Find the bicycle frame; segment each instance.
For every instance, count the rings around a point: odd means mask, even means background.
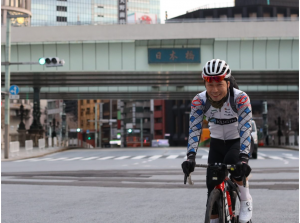
[[[236,216],[233,214],[232,205],[231,197],[229,193],[229,192],[226,188],[226,187],[225,183],[230,179],[226,176],[225,180],[220,184],[216,186],[215,185],[215,189],[217,189],[221,191],[223,195],[223,199],[225,206],[225,217],[228,222],[229,223],[231,223],[231,220]]]
[[[227,223],[231,223],[235,216],[235,210],[232,209],[232,202],[230,194],[227,188],[229,186],[234,190],[236,191],[238,198],[240,201],[240,196],[237,190],[237,187],[232,186],[234,185],[232,181],[226,176],[223,182],[215,187],[214,189],[220,190],[223,196],[223,203],[225,211],[225,218],[227,222]],[[190,185],[193,185],[194,183],[191,178],[191,175],[187,176],[189,177],[185,176],[184,183],[187,180]],[[207,168],[210,166],[206,164],[196,164],[196,167],[202,167]],[[226,168],[229,169],[234,170],[231,168],[235,168],[235,166],[233,165],[226,165]],[[245,177],[243,177],[243,182],[245,182]]]

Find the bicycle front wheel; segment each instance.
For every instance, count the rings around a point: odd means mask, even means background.
[[[205,223],[210,223],[210,220],[215,217],[213,216],[218,216],[219,220],[219,223],[225,223],[224,210],[222,195],[222,194],[218,189],[214,189],[211,193],[208,200],[205,217]]]

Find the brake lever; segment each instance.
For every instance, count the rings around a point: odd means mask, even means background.
[[[245,174],[242,179],[243,183],[243,186],[246,187],[246,179]]]

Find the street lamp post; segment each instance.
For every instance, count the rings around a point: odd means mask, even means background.
[[[5,94],[5,143],[4,154],[4,158],[7,159],[9,158],[9,133],[10,113],[10,106],[9,93],[8,95],[10,84],[10,68],[9,64],[11,56],[11,41],[10,37],[11,29],[11,20],[8,16],[9,16],[9,13],[7,13],[7,24],[6,41],[6,53],[5,57],[7,63],[8,62],[9,63],[5,65],[5,92],[6,90],[7,94]]]
[[[17,18],[21,17],[25,18],[30,16],[26,15],[11,15],[8,11],[7,14],[7,19],[6,40],[6,45],[5,60],[6,58],[5,65],[5,92],[6,90],[5,99],[5,140],[4,138],[5,143],[4,154],[4,158],[7,159],[9,158],[9,133],[10,113],[10,102],[9,98],[10,78],[10,69],[11,49],[11,18]]]

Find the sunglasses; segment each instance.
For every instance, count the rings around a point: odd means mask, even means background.
[[[226,72],[225,74],[217,76],[204,76],[203,78],[206,82],[210,83],[214,81],[216,82],[220,82],[220,81],[224,80],[224,79],[226,75]]]

